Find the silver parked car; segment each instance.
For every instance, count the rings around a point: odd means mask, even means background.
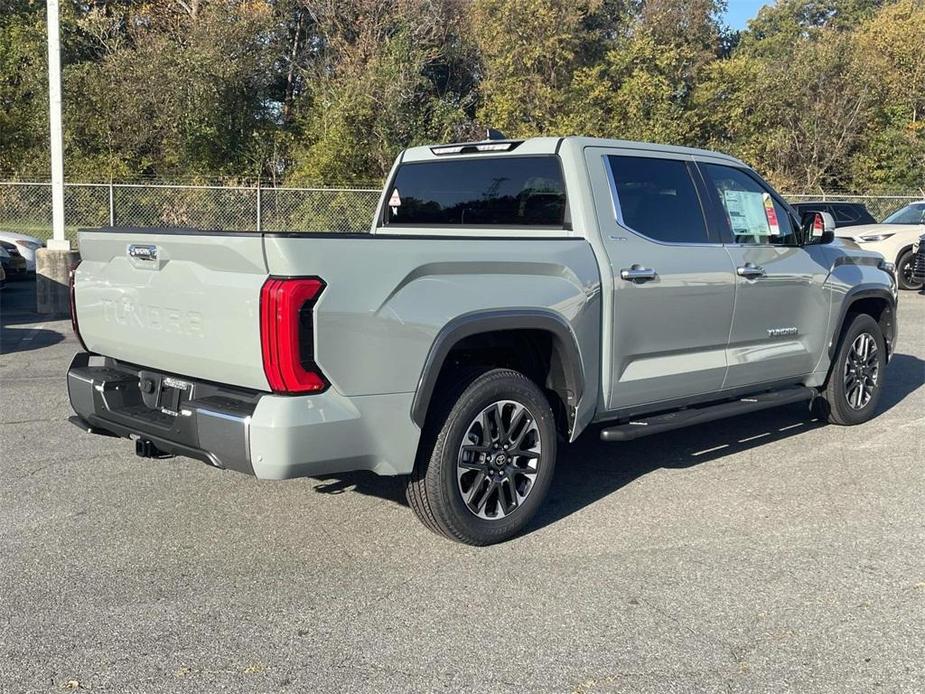
[[[26,271],[33,274],[36,270],[36,251],[44,246],[44,242],[38,238],[19,233],[2,230],[0,230],[0,241],[13,244],[18,252],[24,259],[26,263]]]
[[[401,153],[392,170],[368,234],[268,233],[100,229],[80,232],[82,261],[75,274],[73,321],[86,350],[76,356],[66,377],[76,423],[89,431],[131,437],[140,456],[185,455],[270,480],[365,469],[384,475],[407,475],[407,500],[426,526],[449,538],[472,544],[496,543],[520,532],[539,508],[551,483],[559,441],[573,441],[595,421],[604,440],[617,442],[793,402],[818,403],[833,424],[859,424],[874,416],[897,335],[893,270],[879,254],[832,243],[834,224],[829,214],[811,213],[800,221],[765,180],[739,160],[714,152],[631,142],[570,137],[475,142],[417,147]]]

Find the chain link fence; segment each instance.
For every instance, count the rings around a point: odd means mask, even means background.
[[[187,228],[234,231],[304,231],[367,232],[380,194],[379,188],[281,188],[171,185],[138,183],[110,184],[69,183],[65,185],[65,220],[67,237],[74,239],[77,229],[109,226]],[[15,231],[46,239],[51,236],[51,185],[47,183],[19,182],[0,182],[0,230]],[[864,203],[876,219],[881,219],[893,210],[909,202],[922,199],[922,194],[861,195],[847,194],[792,193],[784,196],[791,202],[812,201],[847,201]]]
[[[809,202],[844,202],[863,203],[874,218],[879,221],[897,209],[911,202],[922,200],[924,196],[920,193],[898,194],[883,195],[879,194],[824,194],[793,193],[783,195],[790,203]]]
[[[64,199],[66,232],[69,238],[74,238],[77,229],[112,226],[132,227],[185,228],[232,231],[304,231],[367,232],[380,194],[379,188],[273,188],[214,186],[188,186],[153,184],[98,184],[70,183],[65,185]],[[50,183],[0,182],[0,230],[15,231],[45,239],[50,238],[52,213]]]

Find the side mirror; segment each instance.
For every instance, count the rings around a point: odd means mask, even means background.
[[[801,220],[801,226],[803,234],[804,245],[811,245],[828,244],[835,240],[835,224],[834,219],[830,213],[814,211],[810,211],[803,214]]]

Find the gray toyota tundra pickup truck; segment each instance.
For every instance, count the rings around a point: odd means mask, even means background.
[[[874,416],[897,333],[895,271],[881,256],[834,243],[831,216],[814,212],[801,221],[770,185],[741,161],[715,152],[630,142],[570,137],[478,142],[410,148],[399,156],[388,179],[369,233],[255,233],[107,228],[80,232],[81,261],[73,280],[73,325],[86,350],[75,356],[66,378],[76,423],[91,432],[132,438],[141,456],[182,455],[270,480],[362,470],[407,477],[407,501],[426,526],[456,541],[482,545],[510,538],[531,521],[551,484],[559,441],[573,441],[592,423],[603,440],[616,442],[789,403],[813,403],[835,424],[858,424]]]

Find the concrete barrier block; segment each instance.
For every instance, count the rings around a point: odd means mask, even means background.
[[[36,309],[39,314],[54,315],[69,315],[69,273],[79,264],[80,256],[78,251],[41,248],[36,251]]]

